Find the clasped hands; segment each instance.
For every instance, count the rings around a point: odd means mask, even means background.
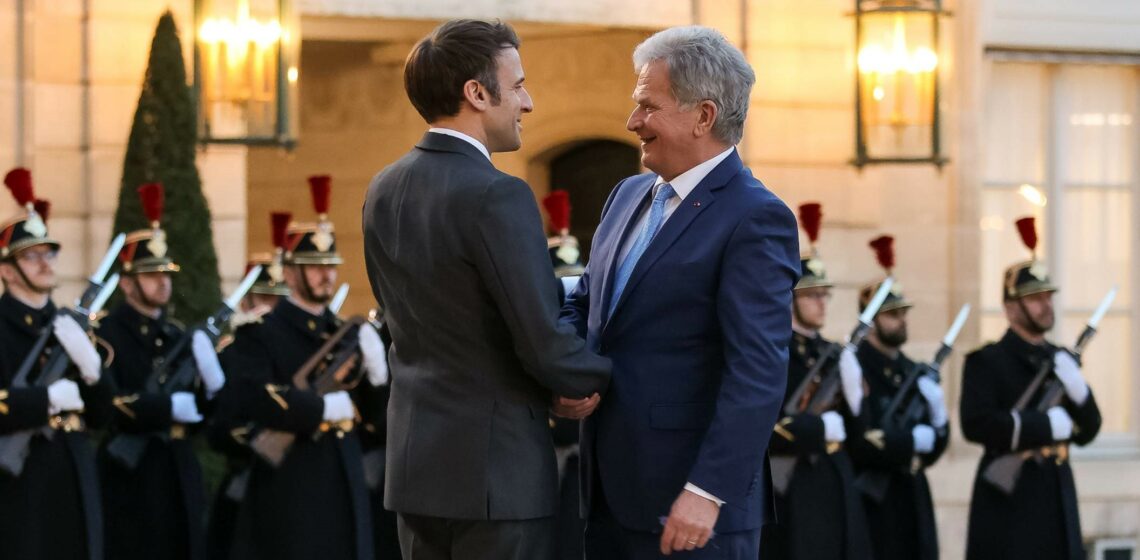
[[[599,404],[601,398],[598,393],[594,393],[589,397],[581,399],[574,399],[565,397],[555,396],[552,400],[551,412],[556,416],[563,418],[575,420],[583,419],[592,414]]]

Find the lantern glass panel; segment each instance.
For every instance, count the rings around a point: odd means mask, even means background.
[[[196,0],[196,83],[200,106],[200,135],[205,142],[286,143],[295,138],[296,91],[298,79],[297,54],[299,39],[297,14],[287,0]]]
[[[940,63],[935,33],[937,13],[917,11],[885,11],[861,14],[861,32],[857,63],[863,140],[868,158],[919,158],[931,156],[932,136],[934,132],[937,68]]]

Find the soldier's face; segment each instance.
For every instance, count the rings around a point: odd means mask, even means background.
[[[55,264],[57,260],[58,251],[49,246],[33,246],[17,253],[13,260],[0,265],[0,273],[7,284],[18,290],[25,290],[37,293],[44,293],[54,288],[56,284]]]
[[[312,303],[327,304],[334,294],[338,275],[337,267],[333,265],[301,265],[286,268],[286,279],[295,297],[305,297],[306,294],[313,299]],[[296,285],[303,281],[305,286]]]
[[[811,330],[819,330],[823,328],[826,318],[827,304],[832,294],[829,287],[814,287],[794,291],[793,306],[793,318],[801,327]]]
[[[172,279],[170,274],[165,272],[146,272],[137,275],[138,284],[143,294],[153,305],[160,306],[164,306],[169,303],[172,293]]]
[[[1011,323],[1015,323],[1022,327],[1038,334],[1042,334],[1052,329],[1055,322],[1052,291],[1028,295],[1018,300],[1007,302],[1005,306],[1007,317]]]
[[[888,346],[896,348],[901,347],[908,339],[907,317],[908,309],[904,308],[891,310],[879,313],[874,320],[874,326],[876,334],[881,342]]]

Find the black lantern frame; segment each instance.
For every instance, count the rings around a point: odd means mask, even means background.
[[[856,54],[855,77],[855,113],[856,153],[851,163],[858,168],[875,164],[933,164],[940,168],[949,161],[942,155],[939,70],[941,65],[940,42],[940,18],[951,14],[943,10],[941,0],[855,0],[855,30]],[[867,44],[868,27],[873,19],[881,22],[889,17],[894,28],[890,34],[890,48]],[[907,45],[906,36],[908,22],[920,24],[928,23],[928,46],[913,49]],[[929,128],[929,140],[909,141],[912,146],[922,146],[920,153],[902,147],[907,135],[913,136]],[[887,130],[900,148],[894,153],[885,151],[879,138],[868,138],[876,132],[875,136],[884,136]],[[883,120],[881,101],[886,100],[888,86],[893,107],[890,116]],[[907,104],[903,91],[913,91],[913,102]],[[908,120],[906,109],[919,113]],[[924,118],[929,118],[929,124],[922,122]]]

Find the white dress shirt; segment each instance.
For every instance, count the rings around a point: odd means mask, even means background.
[[[474,146],[489,160],[491,159],[488,149],[478,140],[464,133],[452,129],[436,127],[430,127],[428,132],[436,133],[446,135],[460,139]]]
[[[735,148],[731,147],[712,158],[699,164],[679,175],[668,182],[677,194],[666,202],[661,228],[685,199],[713,169],[728,157]],[[623,242],[619,257],[618,265],[623,262],[629,253],[648,220],[648,207],[640,215],[634,227],[629,230],[629,235]],[[667,183],[662,177],[658,176],[652,190],[651,198],[657,194],[662,185]]]
[[[735,148],[730,146],[728,149],[682,173],[667,183],[676,191],[676,195],[668,200],[665,205],[661,228],[667,221],[684,200],[707,176],[715,168],[729,156]],[[634,227],[629,230],[628,237],[623,241],[618,262],[619,266],[626,258],[647,222],[649,212],[648,206],[640,215]],[[686,483],[683,489],[713,502],[718,506],[722,506],[725,502],[691,483]],[[656,196],[662,185],[667,182],[662,177],[658,176],[652,189],[652,196]]]

